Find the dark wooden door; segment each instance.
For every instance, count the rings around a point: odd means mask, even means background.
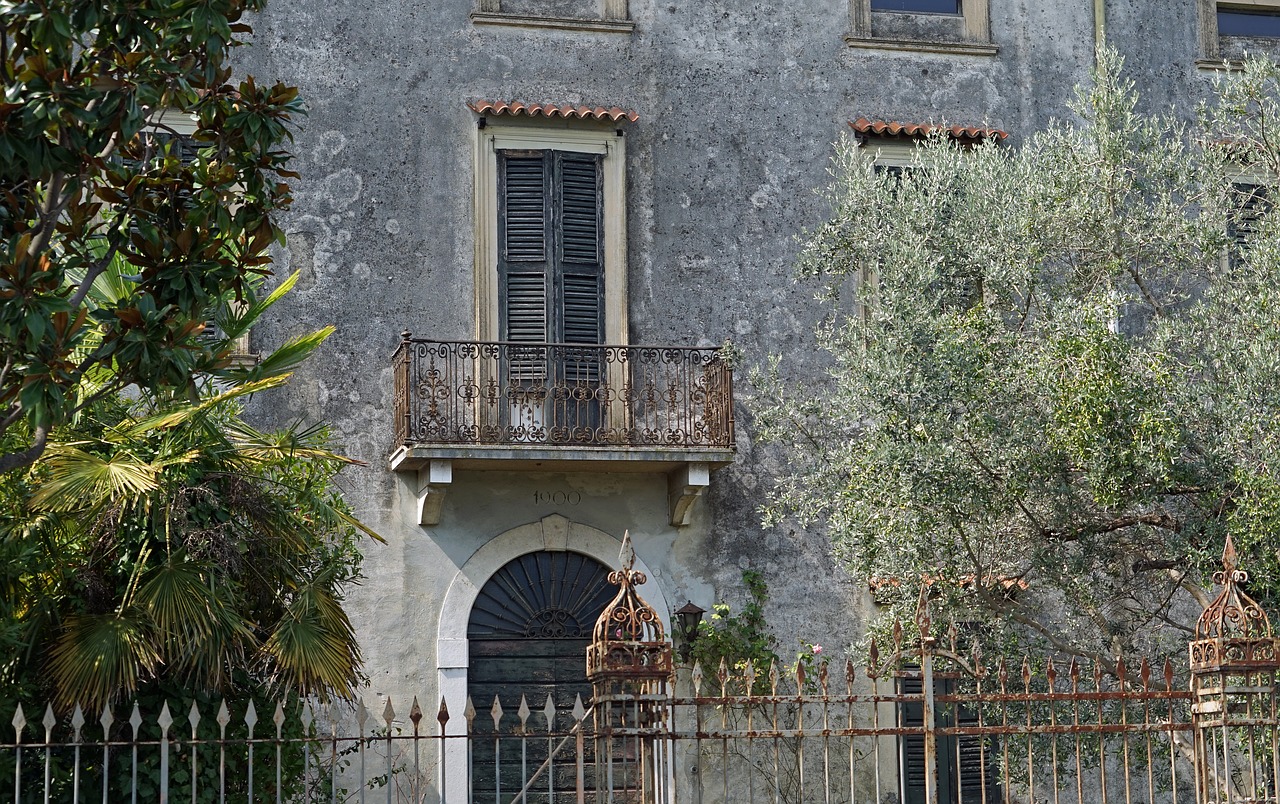
[[[588,707],[592,693],[585,674],[585,656],[594,622],[618,590],[607,581],[608,568],[588,556],[570,552],[539,551],[519,557],[503,567],[481,588],[467,627],[470,644],[468,692],[477,711],[472,756],[472,788],[475,801],[509,801],[546,760],[548,751],[546,707],[549,697],[554,710],[551,732],[567,733],[575,723],[572,713],[578,695]],[[539,804],[575,801],[575,741],[571,740],[555,758],[551,774],[542,773],[535,782],[528,801]],[[518,736],[522,699],[531,712],[525,722],[529,737]],[[492,716],[495,699],[503,710],[496,733]],[[554,802],[548,792],[549,779],[555,790]]]

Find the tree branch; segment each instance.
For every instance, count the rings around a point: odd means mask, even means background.
[[[0,473],[29,466],[37,460],[45,449],[50,429],[48,425],[40,425],[35,430],[32,446],[25,450],[0,455]]]

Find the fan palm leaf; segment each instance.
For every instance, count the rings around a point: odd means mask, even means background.
[[[99,615],[75,615],[66,619],[53,645],[48,666],[55,692],[55,701],[60,707],[69,708],[76,703],[89,710],[98,708],[137,689],[140,678],[154,672],[161,658],[145,617],[138,617],[136,611],[128,610],[124,612]]]
[[[137,458],[126,452],[119,452],[103,457],[81,449],[80,444],[55,444],[47,448],[43,463],[50,471],[50,475],[31,496],[30,504],[33,509],[66,513],[96,506],[108,501],[124,502],[136,500],[159,489],[163,467]]]
[[[278,685],[325,697],[331,691],[342,695],[350,692],[356,683],[361,656],[352,626],[340,603],[322,583],[312,582],[301,587],[290,602],[286,611],[264,643],[263,650],[274,663]]]

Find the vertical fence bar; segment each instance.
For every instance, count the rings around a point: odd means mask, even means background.
[[[466,728],[467,774],[466,778],[467,784],[467,804],[474,804],[474,795],[471,782],[475,777],[473,743],[476,732],[474,726],[477,713],[471,696],[467,695],[464,713]],[[445,804],[443,797],[445,791],[442,771],[441,804]],[[444,702],[442,697],[442,707]],[[444,765],[442,760],[442,769]]]
[[[367,777],[366,762],[365,729],[368,718],[368,712],[362,697],[356,701],[356,720],[358,731],[357,753],[358,757],[359,777],[361,781],[359,792],[359,804],[366,804],[366,794],[367,786],[365,782]],[[440,766],[443,774],[444,763],[442,755]],[[443,781],[440,788],[443,796]]]
[[[387,804],[392,804],[393,798],[393,786],[391,782],[393,775],[393,737],[392,726],[395,715],[390,696],[389,695],[383,712],[383,719],[386,730],[386,772],[388,781],[386,795]]]
[[[447,740],[447,726],[450,716],[445,698],[442,696],[436,719],[439,726],[440,746],[439,758],[440,776],[440,802],[444,802],[448,783],[446,758]],[[470,745],[471,723],[474,717],[474,709],[470,705],[470,699],[468,695],[468,704],[466,709],[467,735],[467,744]],[[470,789],[468,784],[468,801],[470,801]]]
[[[166,699],[163,704],[157,721],[161,728],[160,748],[161,752],[160,784],[159,799],[160,804],[168,804],[169,798],[169,754],[170,746],[169,729],[172,725],[173,721]]]
[[[420,722],[423,716],[416,694],[412,702],[410,713],[410,719],[413,729],[413,778],[411,786],[413,801],[418,802],[423,800],[421,788],[420,743]],[[336,789],[334,790],[334,798],[336,803]]]
[[[258,719],[254,701],[250,698],[244,719],[247,729],[247,787],[249,804],[255,804],[254,789],[254,730]]]
[[[495,804],[501,804],[501,758],[500,723],[503,712],[498,696],[496,694],[490,712],[493,721],[494,735],[494,800]]]
[[[225,698],[220,703],[216,718],[219,728],[219,767],[218,771],[219,783],[219,804],[225,804],[226,796],[226,729],[230,722],[230,713]],[[308,774],[309,768],[305,768],[304,773],[304,779]]]
[[[1131,767],[1130,742],[1128,726],[1128,698],[1126,694],[1128,681],[1126,677],[1127,673],[1127,666],[1123,656],[1117,656],[1116,673],[1120,695],[1119,699],[1122,753],[1122,767],[1124,778],[1124,786],[1125,804],[1132,804]]]
[[[522,693],[519,707],[517,713],[518,720],[517,731],[520,736],[521,768],[521,777],[523,786],[527,788],[529,779],[527,767],[527,753],[528,731],[527,722],[532,710],[528,707],[527,696]],[[527,802],[527,791],[522,789],[521,794],[521,802]],[[548,743],[550,751],[550,739],[548,735]]]
[[[14,804],[21,804],[22,741],[26,721],[21,703],[18,702],[12,722],[15,732],[15,759],[14,782]]]
[[[102,714],[99,720],[103,733],[102,796],[103,804],[109,804],[110,782],[110,728],[114,721],[114,718],[109,705],[104,705]],[[18,798],[15,794],[15,803]]]
[[[1168,738],[1170,749],[1170,766],[1171,804],[1178,804],[1177,755],[1178,751],[1175,739],[1175,706],[1173,692],[1174,673],[1172,661],[1167,657],[1164,664],[1165,693],[1167,697],[1168,717]]]
[[[542,713],[546,721],[547,737],[547,749],[548,753],[547,768],[548,802],[555,802],[554,777],[554,767],[555,749],[553,737],[556,719],[556,710],[552,696],[548,694]]]
[[[934,685],[933,657],[929,649],[922,649],[920,658],[922,685],[922,720],[924,735],[924,778],[925,800],[928,804],[938,804],[937,781],[936,732],[936,703]],[[927,631],[922,628],[921,639],[927,638]]]
[[[575,780],[576,788],[576,804],[585,804],[585,758],[584,721],[586,712],[580,693],[575,699],[575,704],[572,712],[575,722],[576,776]]]
[[[1048,697],[1049,719],[1051,731],[1050,742],[1050,756],[1052,775],[1052,784],[1053,804],[1059,804],[1059,793],[1060,787],[1058,741],[1056,702],[1056,668],[1051,655],[1046,661],[1045,670],[1046,685]]]
[[[51,797],[51,763],[52,731],[57,722],[51,704],[47,704],[46,710],[43,720],[43,724],[45,728],[45,740],[44,751],[45,755],[44,768],[44,786],[43,799],[45,804],[49,804]]]
[[[131,804],[137,804],[138,774],[138,745],[139,729],[143,722],[137,702],[135,701],[132,713],[129,722],[132,728],[132,759],[131,782]]]
[[[1152,725],[1150,704],[1151,700],[1151,668],[1147,659],[1143,656],[1139,670],[1139,677],[1142,689],[1142,704],[1143,732],[1145,740],[1145,755],[1146,759],[1148,799],[1147,804],[1155,804],[1155,782],[1154,771],[1155,765],[1153,749]]]
[[[311,753],[311,744],[313,715],[310,703],[305,700],[301,702],[299,717],[302,728],[302,738],[301,743],[303,751],[303,793],[304,799],[309,801],[312,793]],[[222,715],[221,710],[219,714],[220,722]]]
[[[872,736],[875,788],[875,802],[880,802],[882,798],[881,771],[881,747],[879,717],[880,700],[878,683],[879,673],[877,643],[873,640],[870,645],[869,659],[867,671],[872,685]]]
[[[198,799],[198,769],[197,765],[198,745],[198,725],[201,719],[198,708],[197,702],[193,700],[188,716],[188,721],[191,728],[191,755],[190,759],[191,789],[191,804],[196,804]]]
[[[80,796],[81,735],[81,733],[85,720],[82,709],[77,702],[74,710],[71,722],[73,729],[73,763],[72,798],[73,804],[79,804]]]
[[[285,719],[283,700],[278,700],[272,719],[275,726],[276,735],[275,740],[275,772],[276,804],[282,804],[283,793],[282,774],[282,759],[283,743],[282,730]],[[364,788],[364,774],[362,766],[360,779],[362,796]]]
[[[1105,728],[1105,721],[1102,679],[1103,673],[1100,661],[1096,658],[1093,663],[1094,686],[1099,742],[1099,758],[1100,800],[1103,804],[1107,804],[1109,794],[1107,779],[1106,756],[1106,742],[1107,732]]]

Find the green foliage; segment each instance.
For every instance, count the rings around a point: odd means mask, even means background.
[[[776,641],[769,631],[763,610],[768,598],[768,589],[762,575],[754,570],[743,571],[742,579],[748,594],[748,600],[736,615],[728,604],[721,602],[713,603],[710,618],[702,621],[691,647],[690,656],[694,663],[700,664],[709,679],[715,678],[722,665],[733,676],[741,678],[749,661],[753,665],[757,674],[752,692],[756,694],[768,694],[770,688],[768,675],[771,667],[781,662],[775,650]]]
[[[1092,86],[1080,90],[1074,109],[1083,124],[1064,123],[1032,135],[1017,149],[990,143],[965,150],[938,136],[917,150],[913,167],[899,176],[875,170],[873,150],[847,142],[838,147],[829,194],[832,218],[807,235],[798,273],[824,281],[828,300],[855,287],[857,310],[835,303],[817,338],[830,357],[830,383],[790,395],[786,366],[777,360],[755,377],[763,389],[753,404],[765,438],[785,447],[793,469],[776,487],[768,519],[794,515],[829,526],[839,556],[859,578],[894,578],[904,586],[889,613],[909,621],[922,577],[932,580],[937,614],[967,621],[984,615],[1015,626],[1020,638],[1070,654],[1106,658],[1120,651],[1182,651],[1228,532],[1246,555],[1255,590],[1269,605],[1280,601],[1280,573],[1273,535],[1280,517],[1280,296],[1280,221],[1271,214],[1236,244],[1227,223],[1241,223],[1239,176],[1280,174],[1280,68],[1257,60],[1225,80],[1197,127],[1137,112],[1138,98],[1114,52],[1102,52]]]
[[[119,399],[96,406],[99,417],[82,429],[56,432],[76,440],[55,443],[7,501],[9,513],[0,523],[2,545],[22,558],[6,566],[5,612],[11,659],[0,673],[0,682],[22,689],[46,685],[62,707],[78,701],[90,709],[131,694],[140,686],[161,679],[196,690],[237,691],[231,678],[246,677],[254,688],[322,695],[349,690],[358,677],[359,649],[341,603],[343,588],[359,579],[358,527],[333,487],[333,477],[347,461],[327,451],[325,429],[262,434],[241,421],[236,400],[222,395],[208,404],[181,407],[162,417],[138,418]]]
[[[736,615],[728,603],[714,602],[710,618],[701,622],[690,649],[690,661],[701,666],[709,684],[716,686],[721,668],[737,682],[745,677],[748,663],[756,674],[750,694],[770,695],[772,686],[770,674],[775,668],[780,677],[788,675],[794,680],[798,666],[802,667],[806,677],[806,691],[814,692],[818,674],[829,660],[822,646],[802,641],[795,662],[785,666],[777,652],[777,642],[763,612],[769,597],[767,584],[759,572],[747,569],[741,576],[749,598]]]
[[[229,695],[343,695],[357,683],[361,655],[342,604],[344,589],[360,579],[358,535],[376,536],[354,519],[336,491],[335,476],[352,461],[331,452],[325,427],[261,432],[242,419],[240,399],[285,383],[290,369],[313,351],[332,329],[327,328],[287,343],[252,366],[224,372],[221,382],[200,384],[190,399],[143,387],[126,396],[110,389],[110,372],[104,368],[74,391],[88,403],[72,420],[53,429],[53,441],[28,471],[0,474],[0,586],[0,685],[11,699],[51,699],[63,710],[78,702],[89,710],[161,688]],[[293,285],[296,275],[261,299],[255,282],[246,285],[245,304],[224,313],[227,340],[260,316]],[[116,289],[117,268],[100,276],[90,296],[93,306],[110,300]],[[22,442],[22,421],[13,433],[0,437]],[[225,340],[212,344],[215,352],[228,348]]]
[[[250,29],[240,16],[262,8],[265,0],[138,0],[53,0],[39,3],[0,0],[5,47],[0,52],[5,92],[0,102],[0,181],[5,197],[0,213],[0,431],[6,437],[0,472],[32,464],[55,428],[90,404],[81,392],[87,380],[114,391],[135,385],[160,393],[187,395],[200,378],[227,370],[230,346],[214,347],[200,337],[203,323],[224,308],[229,297],[242,301],[269,261],[264,249],[282,238],[274,217],[289,204],[288,125],[302,107],[293,87],[260,85],[251,77],[231,84],[227,56]],[[180,159],[169,136],[174,116],[194,120],[197,149],[192,159]],[[89,290],[124,257],[132,270],[115,271],[109,293],[93,300]]]

